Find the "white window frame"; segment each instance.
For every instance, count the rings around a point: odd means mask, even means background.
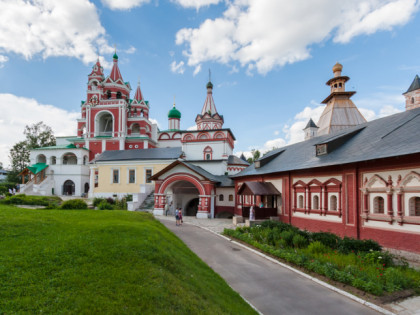
[[[136,168],[131,167],[133,168],[128,168],[127,171],[127,184],[136,184],[137,182],[137,172]],[[134,171],[134,182],[132,183],[130,183],[130,171]]]
[[[111,184],[120,184],[121,180],[121,175],[120,168],[111,168],[110,181]],[[114,183],[114,171],[117,170],[118,172],[118,182],[116,183]]]
[[[148,167],[144,168],[144,183],[147,184],[151,184],[154,182],[152,181],[149,183],[147,181],[147,170],[150,170],[151,172],[151,176],[153,176],[153,168],[151,167]]]

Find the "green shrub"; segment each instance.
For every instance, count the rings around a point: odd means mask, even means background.
[[[106,201],[106,199],[104,198],[96,197],[94,198],[92,203],[94,207],[97,207],[102,201]]]
[[[309,253],[317,255],[318,254],[323,254],[328,252],[329,250],[329,248],[319,241],[315,241],[315,242],[310,243],[307,249]]]
[[[385,283],[386,290],[389,292],[393,292],[398,291],[409,288],[410,286],[410,278],[406,277],[404,273],[401,270],[391,267],[389,268],[388,268],[384,271]]]
[[[121,198],[123,199],[116,199],[115,202],[115,207],[113,208],[120,210],[127,210],[127,203],[126,198]]]
[[[18,194],[16,195],[11,195],[0,201],[0,203],[6,204],[25,205],[36,205],[50,207],[52,208],[52,205],[58,206],[58,204],[62,201],[60,197],[54,196],[34,196],[22,194]]]
[[[100,210],[113,210],[114,208],[114,206],[110,204],[105,200],[104,200],[102,201],[101,201],[97,207]]]
[[[287,247],[292,247],[293,245],[293,240],[295,233],[293,231],[287,230],[282,232],[281,232],[280,236],[283,244]]]
[[[106,201],[110,204],[112,205],[115,204],[115,200],[113,198],[109,197],[105,199],[107,200]]]
[[[370,264],[378,264],[384,267],[389,267],[394,265],[393,262],[393,256],[388,252],[372,251],[370,251],[364,255],[364,261]]]
[[[354,253],[361,252],[378,251],[382,250],[381,246],[376,242],[372,240],[358,240],[353,238],[345,237],[339,242],[338,250],[341,252],[347,254],[345,253],[356,252]]]
[[[295,234],[297,235],[294,235],[292,242],[295,248],[304,248],[308,246],[308,242],[307,238],[306,238],[300,234]]]
[[[88,205],[87,204],[84,200],[80,199],[72,199],[70,200],[64,201],[61,206],[61,209],[88,209]]]
[[[311,233],[311,240],[314,241],[318,241],[324,245],[332,249],[337,249],[338,245],[340,241],[340,237],[332,233],[326,232],[314,232],[316,233]]]
[[[129,194],[128,194],[125,199],[126,199],[127,202],[129,202],[133,201],[133,195]]]

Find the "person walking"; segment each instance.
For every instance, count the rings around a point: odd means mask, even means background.
[[[179,215],[178,213],[179,217],[179,225],[182,225],[183,221],[182,210],[182,208],[179,208]]]
[[[253,205],[250,207],[249,219],[250,221],[254,221],[255,219],[255,209]]]
[[[179,226],[179,211],[177,208],[175,212],[176,226]]]

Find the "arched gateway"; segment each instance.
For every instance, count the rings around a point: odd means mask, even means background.
[[[162,180],[155,180],[155,208],[154,210],[156,214],[164,214],[167,210],[172,215],[176,208],[181,208],[184,215],[191,216],[195,216],[198,218],[207,218],[211,215],[212,205],[212,200],[211,195],[214,188],[213,184],[207,180],[191,173],[182,172],[180,173],[171,174]]]

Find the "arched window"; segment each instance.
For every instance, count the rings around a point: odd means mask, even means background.
[[[139,134],[140,132],[140,128],[139,124],[133,124],[132,127],[132,134]]]
[[[71,153],[67,153],[63,155],[62,160],[62,164],[67,165],[76,165],[77,163],[77,158],[75,154]]]
[[[101,112],[96,115],[95,120],[95,129],[96,133],[95,136],[112,136],[113,132],[113,116],[108,112]]]
[[[316,194],[313,198],[312,208],[316,210],[320,209],[319,208],[319,198]]]
[[[378,196],[376,197],[375,197],[373,202],[374,204],[374,213],[384,214],[384,198],[379,196]]]
[[[36,163],[45,163],[46,165],[46,156],[42,154],[38,155],[36,159]]]
[[[230,193],[229,197],[229,201],[233,201],[234,198],[232,193],[231,195]]]
[[[107,95],[107,99],[111,99],[111,92],[109,89],[106,93]]]
[[[219,201],[224,201],[224,195],[222,194],[220,195],[219,196]]]
[[[119,99],[123,98],[122,97],[121,92],[117,92],[116,94],[116,98]]]
[[[300,195],[298,199],[298,208],[303,209],[304,207],[304,199],[302,195]]]
[[[330,197],[330,210],[333,211],[337,211],[337,197],[334,195]]]
[[[209,146],[207,146],[204,150],[204,160],[212,160],[212,148]]]
[[[413,96],[411,99],[411,104],[414,104],[414,100],[415,101]]]
[[[420,197],[411,197],[409,201],[409,216],[420,216]]]
[[[57,157],[53,156],[49,159],[51,159],[50,163],[51,165],[55,165],[56,163],[56,158]]]

